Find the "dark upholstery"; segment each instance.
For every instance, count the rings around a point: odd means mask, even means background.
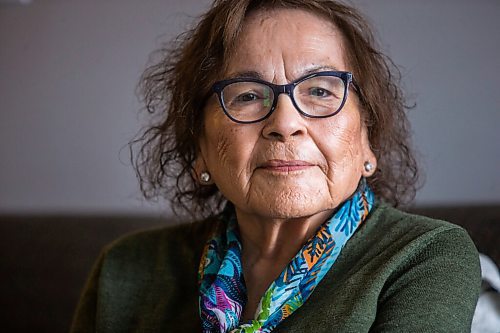
[[[2,216],[0,220],[0,280],[0,320],[4,332],[27,332],[50,333],[67,332],[82,287],[93,263],[102,247],[119,236],[134,230],[160,225],[161,221],[155,218],[107,217],[40,217]]]
[[[75,306],[87,275],[100,250],[103,246],[121,235],[139,229],[149,228],[167,225],[169,219],[153,217],[103,217],[47,216],[43,217],[25,216],[0,216],[0,304],[1,308],[0,321],[5,332],[48,332],[52,333],[67,332]],[[488,206],[486,207],[436,207],[412,209],[410,210],[425,215],[450,221],[466,227],[480,252],[486,253],[500,264],[500,254],[498,240],[500,233],[500,206]]]

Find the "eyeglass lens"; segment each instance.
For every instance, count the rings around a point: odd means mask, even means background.
[[[296,106],[302,112],[313,117],[323,117],[328,116],[337,112],[341,106],[344,98],[345,90],[345,85],[343,79],[335,76],[315,76],[300,82],[294,87],[293,94],[293,98]],[[252,121],[260,119],[266,116],[270,111],[276,98],[273,89],[269,86],[263,83],[255,82],[235,82],[226,86],[222,91],[221,97],[226,111],[235,119],[241,121]]]

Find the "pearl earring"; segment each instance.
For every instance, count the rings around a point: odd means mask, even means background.
[[[367,160],[364,164],[364,168],[366,172],[370,172],[372,171],[374,167],[373,164],[368,161]]]
[[[207,183],[211,180],[211,176],[210,175],[207,171],[202,171],[200,175],[200,179],[203,183]]]

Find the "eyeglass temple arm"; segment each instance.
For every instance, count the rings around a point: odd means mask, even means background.
[[[358,96],[358,97],[362,104],[365,104],[365,100],[363,95],[359,86],[353,78],[350,82],[350,84],[352,87],[354,91]]]
[[[350,82],[350,84],[355,92],[358,94],[362,93],[361,92],[360,88],[354,79],[353,78]]]

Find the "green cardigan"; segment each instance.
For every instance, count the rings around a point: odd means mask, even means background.
[[[337,261],[317,287],[305,304],[279,325],[273,332],[469,332],[481,280],[478,253],[466,232],[458,226],[445,222],[407,214],[378,202],[366,221],[344,247]],[[203,222],[182,225],[128,235],[105,248],[98,260],[84,290],[74,318],[71,332],[201,332],[198,314],[197,273],[199,262],[209,228],[219,221],[208,220]]]

